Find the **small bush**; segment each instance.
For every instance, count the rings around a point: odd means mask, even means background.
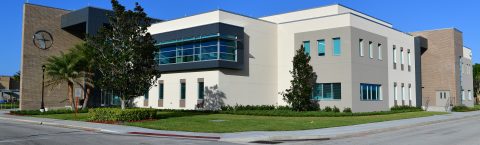
[[[352,113],[352,112],[351,108],[347,107],[348,108],[344,108],[343,112],[346,113]]]
[[[424,110],[419,107],[418,107],[403,105],[401,106],[395,106],[390,109],[392,111],[408,111],[412,112],[417,111],[422,111]]]
[[[332,112],[333,110],[330,106],[326,106],[324,109],[325,112]]]
[[[338,107],[334,106],[332,110],[332,111],[337,113],[341,111],[340,110]]]
[[[452,111],[457,112],[463,112],[476,111],[474,110],[476,109],[472,108],[462,105],[458,106],[454,106],[452,109]]]
[[[75,111],[70,109],[59,109],[55,110],[51,110],[42,112],[39,110],[24,110],[10,111],[10,114],[19,115],[41,115],[58,114],[66,114],[75,113]],[[86,113],[89,111],[87,110],[78,110],[78,113]]]
[[[230,111],[247,110],[274,110],[276,109],[274,105],[237,105],[233,106],[224,106],[220,108],[224,111]]]
[[[123,110],[119,108],[96,108],[94,109],[90,109],[88,113],[89,113],[89,120],[94,121],[137,121],[141,120],[154,119],[156,116],[157,110],[153,109],[145,108],[141,108],[127,109]]]
[[[292,110],[292,108],[288,106],[279,106],[275,109],[278,110]]]

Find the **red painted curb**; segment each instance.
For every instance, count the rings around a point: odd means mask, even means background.
[[[139,132],[128,132],[128,134],[132,134],[145,135],[158,136],[175,137],[191,138],[204,139],[218,139],[216,140],[220,139],[220,137],[208,136],[194,136],[186,135],[170,134],[153,133]]]

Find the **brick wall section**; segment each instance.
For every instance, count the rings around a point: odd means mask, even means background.
[[[463,56],[463,42],[462,33],[455,29],[443,29],[439,30],[415,32],[411,34],[415,36],[421,36],[428,39],[428,50],[421,55],[422,81],[422,102],[424,106],[428,100],[430,106],[435,106],[442,105],[444,104],[436,104],[436,91],[450,91],[450,95],[452,98],[454,105],[459,105],[461,97],[460,95],[459,60],[459,56]]]
[[[60,23],[62,15],[67,13],[70,11],[29,4],[24,4],[23,19],[22,53],[20,92],[20,109],[24,110],[39,109],[40,107],[42,80],[42,71],[41,67],[45,62],[46,58],[53,55],[57,55],[61,52],[65,52],[75,44],[80,43],[82,40],[67,32],[61,29]],[[45,107],[52,108],[64,107],[68,104],[67,97],[67,84],[62,84],[52,88],[51,86],[45,87]],[[42,50],[34,46],[32,38],[34,33],[39,30],[44,30],[49,32],[52,34],[54,41],[52,47],[47,50]],[[46,75],[46,81],[48,78]]]

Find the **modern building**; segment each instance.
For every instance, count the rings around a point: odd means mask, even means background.
[[[413,36],[395,29],[389,23],[341,5],[330,5],[322,7],[258,18],[254,18],[222,10],[218,10],[163,22],[152,25],[149,31],[156,39],[159,49],[158,60],[163,73],[156,86],[152,87],[147,96],[136,99],[138,106],[158,108],[181,109],[194,109],[204,106],[212,106],[209,102],[220,103],[226,105],[244,104],[255,105],[287,105],[280,93],[289,88],[292,77],[289,72],[293,67],[292,62],[295,51],[303,45],[311,58],[311,64],[318,76],[317,83],[311,99],[318,100],[321,107],[329,106],[342,108],[351,108],[356,112],[388,110],[391,106],[400,105],[416,106],[417,102],[415,74],[416,70],[415,64],[416,54]],[[223,95],[207,96],[211,91],[219,92]],[[213,98],[219,101],[209,101]],[[216,88],[211,90],[212,85]]]
[[[422,52],[421,59],[422,96],[423,100],[422,105],[431,110],[444,110],[452,106],[460,105],[473,106],[473,84],[472,61],[472,54],[471,49],[464,47],[462,32],[454,28],[449,28],[447,29],[431,30],[411,33],[412,35],[422,37],[427,39],[427,47],[426,51]]]
[[[335,4],[321,7],[257,18],[247,16],[223,10],[217,10],[166,21],[157,21],[148,30],[157,42],[158,51],[156,57],[162,75],[145,95],[134,99],[134,104],[139,107],[145,107],[169,109],[216,109],[224,105],[287,105],[280,93],[290,87],[291,76],[289,72],[293,68],[292,61],[296,51],[303,46],[312,59],[310,63],[318,76],[311,100],[316,100],[322,108],[327,107],[350,108],[355,112],[381,111],[397,105],[422,106],[422,86],[424,64],[428,66],[428,61],[422,61],[426,52],[433,50],[428,37],[403,32],[394,28],[392,24],[342,5]],[[82,40],[86,34],[95,34],[99,27],[109,24],[106,18],[107,10],[90,7],[72,11],[29,4],[24,5],[24,21],[22,57],[22,72],[29,72],[22,74],[21,93],[21,109],[38,109],[41,89],[41,66],[46,57],[64,52]],[[66,106],[66,87],[59,87],[46,90],[46,106],[53,108]],[[105,106],[118,104],[118,97],[107,91],[97,89],[91,99],[93,106]],[[471,77],[463,76],[454,79],[465,83],[463,87],[467,94]],[[47,36],[53,40],[40,42],[31,36]],[[461,59],[466,66],[471,63],[471,57]],[[437,41],[451,41],[453,38]],[[465,53],[472,53],[467,48]]]

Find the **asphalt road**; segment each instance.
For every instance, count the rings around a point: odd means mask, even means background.
[[[350,138],[322,141],[295,142],[283,143],[284,144],[300,144],[331,145],[480,145],[480,116],[470,118],[446,122],[428,125],[384,132],[375,134],[371,134]]]
[[[14,122],[2,120],[0,120],[0,145],[178,145],[200,144],[207,145],[220,145],[233,144],[231,143],[213,141],[172,138],[150,137],[134,136],[118,135],[98,133],[79,130],[54,127],[31,124]]]

